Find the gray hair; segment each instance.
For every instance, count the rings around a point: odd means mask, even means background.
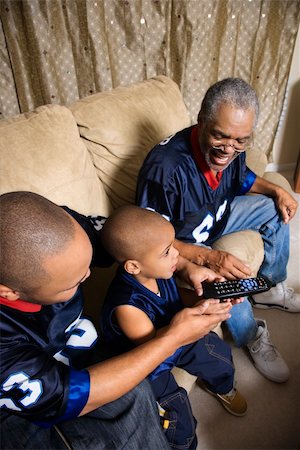
[[[198,122],[200,119],[204,122],[208,122],[214,120],[217,110],[221,104],[226,103],[243,110],[253,109],[255,113],[255,126],[257,122],[259,113],[259,102],[255,91],[250,85],[240,78],[226,78],[212,85],[207,91],[203,99],[198,117]]]

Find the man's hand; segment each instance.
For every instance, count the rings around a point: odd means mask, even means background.
[[[204,302],[208,302],[208,305],[205,311],[205,314],[218,314],[229,313],[233,305],[229,298],[226,301],[222,302],[216,299],[209,299],[207,300],[202,300],[198,301],[195,305],[196,306],[203,304]]]
[[[230,318],[230,315],[228,311],[222,312],[215,314],[206,314],[207,311],[211,303],[207,300],[200,304],[191,308],[186,308],[176,314],[169,325],[168,330],[164,329],[163,335],[170,335],[175,340],[177,348],[189,344],[198,340],[206,335],[216,327],[221,322]]]
[[[243,262],[233,255],[229,253],[224,251],[214,250],[210,250],[206,258],[206,265],[217,273],[229,280],[245,278],[251,276],[251,270],[248,265],[244,264]]]
[[[221,281],[220,277],[224,277],[229,280],[245,278],[251,276],[251,271],[248,265],[245,264],[239,259],[227,252],[223,251],[214,250],[204,247],[176,240],[175,241],[175,246],[183,257],[196,265],[202,266],[206,266],[213,271],[215,278],[213,279],[209,277],[200,279],[200,282],[205,280],[212,281]],[[193,287],[197,289],[195,285],[196,279],[199,275],[199,271],[198,274],[192,275],[191,280]],[[194,268],[190,268],[191,274]],[[202,295],[202,291],[201,293],[198,295]]]
[[[293,218],[296,212],[298,205],[297,201],[286,191],[283,189],[277,189],[277,194],[275,198],[276,205],[282,216],[283,221],[286,225]]]
[[[269,196],[273,198],[285,224],[289,223],[289,222],[294,216],[298,207],[298,203],[293,197],[290,193],[280,186],[273,183],[261,177],[256,177],[255,181],[250,190],[253,193],[257,193]]]

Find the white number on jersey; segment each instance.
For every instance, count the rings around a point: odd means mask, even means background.
[[[23,372],[17,372],[17,373],[10,375],[1,387],[3,391],[9,391],[16,388],[20,390],[26,394],[18,401],[25,407],[31,406],[36,403],[43,391],[41,382],[38,380],[31,380],[27,374]],[[21,409],[15,404],[13,400],[8,397],[2,397],[0,400],[0,407],[5,407],[9,409],[17,411],[21,411]]]
[[[78,317],[66,330],[66,332],[73,330],[71,335],[66,343],[66,348],[90,348],[94,344],[97,339],[97,332],[92,322],[86,318]],[[64,349],[54,355],[54,357],[57,360],[62,362],[67,365],[70,365],[70,360],[68,356],[64,353]]]
[[[201,223],[201,224],[196,227],[193,231],[192,234],[197,244],[205,242],[209,237],[210,231],[214,224],[214,218],[212,214],[208,213],[207,215]],[[225,200],[222,205],[220,205],[216,214],[216,221],[219,221],[222,217],[226,209],[226,207],[228,202],[229,201]]]

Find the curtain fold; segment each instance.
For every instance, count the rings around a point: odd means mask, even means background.
[[[0,5],[1,22],[0,27],[0,117],[6,117],[31,110],[40,105],[50,103],[70,104],[78,99],[97,92],[132,83],[161,74],[169,76],[178,83],[192,118],[195,122],[204,93],[211,84],[220,79],[230,76],[241,77],[250,83],[258,93],[261,105],[261,115],[254,138],[255,147],[270,156],[271,149],[281,113],[294,46],[300,19],[300,0],[14,0],[1,0]]]

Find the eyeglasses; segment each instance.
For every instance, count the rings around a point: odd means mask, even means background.
[[[224,143],[224,139],[222,139],[218,140],[214,139],[214,144],[212,144],[212,148],[216,150],[218,150],[225,151],[226,147],[230,147],[234,149],[236,153],[243,153],[246,149],[248,142],[239,143],[237,140],[235,144]]]

